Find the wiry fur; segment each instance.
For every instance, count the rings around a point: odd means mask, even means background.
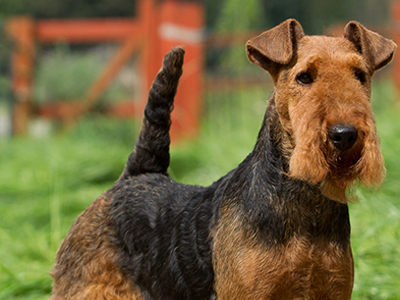
[[[314,37],[309,42],[306,37],[299,43],[298,58],[301,62],[297,64],[290,71],[288,77],[292,77],[305,68],[311,68],[318,73],[319,79],[305,94],[300,91],[303,87],[293,88],[290,93],[297,93],[297,96],[291,95],[288,107],[296,147],[291,156],[290,166],[291,174],[295,177],[309,180],[315,184],[321,183],[322,190],[328,197],[341,201],[346,201],[346,190],[358,177],[366,185],[380,184],[384,175],[383,157],[380,152],[373,114],[370,102],[370,81],[368,77],[364,83],[359,82],[354,74],[354,70],[363,69],[367,70],[362,56],[349,52],[355,47],[345,39],[339,39],[324,37]],[[358,129],[358,137],[356,145],[350,150],[346,152],[338,151],[329,141],[327,130],[335,123],[350,123]]]
[[[385,174],[370,103],[370,78],[375,71],[390,62],[395,49],[394,43],[366,29],[356,22],[348,23],[343,38],[311,37],[305,36],[298,21],[289,20],[247,42],[249,60],[269,71],[277,86],[271,96],[255,148],[239,166],[208,187],[190,186],[177,183],[168,177],[170,112],[182,68],[184,50],[176,47],[166,55],[163,67],[152,86],[139,139],[118,182],[78,217],[59,249],[53,274],[54,282],[52,299],[130,299],[134,300],[167,299],[217,299],[221,300],[266,299],[350,299],[353,285],[353,261],[350,243],[350,227],[347,203],[349,186],[358,180],[367,185],[378,185]],[[338,148],[330,134],[335,124],[351,124],[358,132],[357,140],[346,148]],[[299,75],[306,72],[313,80],[299,79]]]
[[[288,138],[284,143],[291,146],[287,147],[289,162],[289,175],[319,185],[323,193],[330,198],[342,202],[347,202],[349,187],[359,180],[367,186],[377,186],[382,182],[385,172],[370,101],[371,87],[370,77],[379,69],[389,63],[393,56],[396,47],[394,43],[366,29],[357,22],[350,22],[346,27],[344,37],[338,38],[319,36],[305,36],[299,23],[294,20],[290,20],[277,27],[249,41],[247,47],[250,60],[270,72],[275,82],[275,100],[280,119]],[[329,128],[338,123],[354,125],[358,132],[357,143],[349,151],[338,151],[328,138]],[[300,85],[295,78],[302,73],[309,73],[315,81],[309,85]],[[276,39],[285,44],[280,49],[281,53],[275,53],[278,49],[270,50],[274,47]]]

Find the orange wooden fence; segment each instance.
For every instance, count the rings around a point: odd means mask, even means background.
[[[22,135],[26,133],[34,102],[32,96],[35,54],[35,43],[55,43],[59,42],[74,43],[120,42],[121,46],[116,54],[96,80],[86,91],[78,105],[54,104],[50,112],[70,123],[74,121],[81,115],[90,110],[115,77],[120,69],[135,52],[140,54],[140,74],[142,90],[142,95],[130,105],[129,111],[134,111],[137,117],[142,116],[147,97],[148,90],[161,65],[163,56],[174,46],[181,45],[185,47],[186,51],[185,62],[183,67],[184,71],[175,101],[175,109],[173,115],[172,135],[176,138],[182,138],[195,135],[198,131],[202,94],[202,80],[204,53],[203,33],[204,23],[204,9],[200,2],[171,0],[137,0],[137,15],[134,19],[93,19],[71,20],[34,20],[28,17],[17,17],[9,20],[6,26],[6,31],[14,43],[11,60],[12,70],[12,90],[14,95],[13,120],[12,128],[15,135]],[[49,110],[38,109],[43,115],[49,114]]]

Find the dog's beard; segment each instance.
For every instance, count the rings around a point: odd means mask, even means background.
[[[346,203],[354,200],[354,189],[360,181],[366,187],[376,187],[380,185],[385,175],[384,163],[375,131],[366,133],[362,130],[359,139],[353,147],[349,150],[344,152],[340,152],[328,141],[326,131],[318,130],[314,127],[314,134],[309,135],[299,132],[295,132],[295,144],[289,163],[289,175],[294,178],[306,181],[314,185],[319,185],[322,193],[329,198],[339,202]]]

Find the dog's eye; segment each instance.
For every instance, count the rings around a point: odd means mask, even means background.
[[[359,70],[356,70],[355,72],[355,76],[357,80],[361,82],[363,84],[365,84],[367,80],[367,74],[363,71]]]
[[[296,78],[297,82],[302,85],[308,85],[312,84],[314,80],[311,74],[307,72],[301,72]]]

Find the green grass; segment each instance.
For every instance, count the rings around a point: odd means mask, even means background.
[[[354,299],[400,299],[400,183],[400,161],[399,157],[400,141],[400,124],[399,119],[400,113],[399,98],[391,85],[386,82],[375,86],[373,90],[373,106],[375,111],[378,131],[381,139],[381,145],[387,170],[387,176],[383,185],[375,192],[366,191],[362,189],[358,190],[359,203],[350,205],[350,209],[352,228],[352,242],[356,271],[354,293]]]
[[[111,186],[118,177],[134,144],[137,128],[132,122],[121,122],[96,116],[80,121],[78,127],[66,135],[45,138],[3,139],[0,143],[0,299],[48,299],[51,289],[51,279],[49,275],[59,243],[66,234],[75,218],[99,195]],[[353,299],[400,299],[400,183],[400,162],[398,150],[400,146],[400,109],[396,103],[393,87],[387,82],[381,82],[373,88],[373,105],[376,112],[377,124],[387,168],[387,180],[375,193],[362,188],[358,190],[359,203],[350,205],[352,229],[352,242],[356,271]],[[170,173],[177,181],[194,184],[210,184],[238,164],[252,150],[262,119],[270,89],[256,89],[208,94],[206,98],[203,127],[197,140],[173,146]]]

